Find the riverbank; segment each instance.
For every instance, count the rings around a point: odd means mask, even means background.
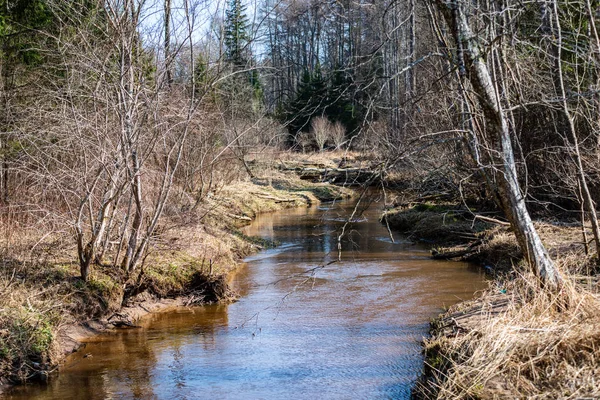
[[[459,298],[471,298],[474,292],[486,287],[482,274],[464,264],[427,259],[427,249],[398,238],[391,240],[385,227],[377,221],[384,205],[381,192],[370,191],[367,197],[350,199],[309,208],[287,209],[258,216],[256,221],[241,230],[247,235],[261,237],[282,245],[247,257],[233,276],[232,285],[241,296],[234,304],[179,309],[174,312],[155,314],[139,322],[145,328],[112,333],[86,342],[85,349],[71,356],[59,375],[50,380],[48,385],[28,385],[10,392],[10,399],[86,398],[117,393],[122,397],[167,398],[193,397],[200,392],[205,399],[235,397],[277,399],[289,397],[334,399],[341,398],[393,398],[408,398],[412,379],[422,367],[419,340],[426,335],[428,318],[443,304],[454,304]],[[338,253],[338,234],[344,226],[347,233],[341,242],[341,262]],[[348,217],[358,208],[364,212],[347,225]]]
[[[63,237],[46,237],[41,245],[29,242],[24,234],[20,242],[24,250],[34,248],[37,252],[13,251],[14,258],[4,259],[0,273],[0,373],[2,380],[0,391],[12,384],[35,380],[44,380],[55,370],[65,355],[75,350],[83,339],[113,328],[135,328],[135,321],[144,315],[182,305],[201,304],[233,300],[236,295],[227,289],[227,275],[235,270],[239,260],[245,256],[273,244],[243,235],[238,228],[252,221],[258,214],[290,207],[306,207],[319,202],[350,196],[350,190],[330,185],[302,181],[292,174],[263,170],[260,175],[269,177],[248,179],[228,185],[209,195],[192,211],[171,213],[161,228],[143,265],[129,277],[106,261],[94,266],[88,283],[79,279],[75,248]]]
[[[452,399],[469,398],[594,398],[600,396],[597,378],[600,374],[600,366],[595,353],[600,345],[600,304],[597,263],[586,251],[581,239],[582,231],[580,226],[558,222],[536,221],[536,227],[562,273],[564,284],[557,294],[541,289],[536,279],[527,271],[515,240],[505,223],[495,218],[477,219],[461,206],[449,204],[416,204],[389,210],[383,218],[391,227],[406,232],[414,241],[424,241],[433,244],[432,257],[477,262],[493,277],[489,288],[474,300],[457,304],[431,323],[431,338],[424,340],[425,366],[423,374],[413,390],[412,397],[419,399],[442,398]]]
[[[597,398],[600,394],[597,380],[600,375],[600,369],[597,359],[597,350],[600,343],[600,320],[597,284],[577,282],[572,276],[564,275],[564,284],[559,294],[540,289],[537,279],[530,274],[521,274],[516,279],[493,282],[490,288],[475,300],[456,305],[432,323],[432,336],[424,341],[425,363],[424,372],[411,395],[418,399],[454,399],[533,398],[547,399],[566,398]]]

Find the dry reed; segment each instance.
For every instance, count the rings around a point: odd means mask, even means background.
[[[498,296],[499,287],[497,283],[472,304],[474,308],[468,317],[452,324],[453,332],[441,330],[425,343],[429,356],[430,380],[427,386],[421,385],[417,390],[424,398],[456,399],[489,398],[529,398],[544,399],[596,397],[600,396],[600,364],[597,351],[600,347],[600,300],[589,288],[576,283],[568,276],[564,276],[561,291],[554,293],[542,288],[536,278],[526,273],[511,281],[503,283],[500,289],[505,295]],[[501,301],[501,311],[492,305]]]

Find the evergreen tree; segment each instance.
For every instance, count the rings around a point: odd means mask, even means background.
[[[248,52],[247,48],[249,43],[248,26],[248,19],[245,13],[246,7],[241,0],[230,0],[226,12],[224,44],[225,44],[227,61],[231,62],[236,68],[242,68],[246,66],[248,59]]]
[[[0,37],[2,44],[2,54],[4,58],[4,64],[10,64],[21,63],[25,65],[30,66],[40,63],[42,58],[39,52],[33,44],[40,37],[35,31],[49,26],[52,22],[52,17],[47,7],[43,1],[39,0],[20,0],[14,1],[9,4],[8,0],[0,0]],[[4,68],[5,73],[13,71],[11,67],[8,71]]]
[[[252,69],[249,73],[249,81],[251,86],[253,90],[253,99],[255,104],[254,107],[262,106],[263,103],[264,93],[262,84],[260,80],[260,75],[258,69]]]
[[[284,115],[283,113],[284,121],[282,122],[287,122],[288,129],[293,138],[298,132],[308,130],[310,120],[310,116],[308,108],[312,97],[311,83],[312,77],[310,71],[305,70],[303,74],[295,97],[286,108]]]
[[[241,0],[230,0],[226,12],[224,39],[226,59],[232,66],[234,71],[238,71],[247,68],[252,67],[255,63],[253,59],[250,47],[250,36],[248,32],[249,27],[248,20],[246,13],[246,7]],[[253,111],[261,109],[263,101],[263,90],[258,70],[253,68],[244,75],[237,75],[230,78],[229,86],[234,90],[229,94],[235,97],[241,93],[239,89],[243,88],[242,92],[252,93],[249,99],[251,101]]]
[[[355,130],[358,126],[359,122],[357,119],[356,108],[352,101],[355,94],[355,89],[352,78],[339,69],[337,69],[332,73],[331,84],[328,90],[327,107],[327,115],[330,121],[335,122],[340,122],[349,131]]]
[[[29,71],[41,65],[44,61],[40,48],[47,48],[48,44],[44,44],[44,35],[38,33],[39,30],[45,29],[52,25],[53,19],[51,14],[44,1],[40,0],[17,0],[9,2],[8,0],[0,0],[0,201],[7,204],[9,200],[10,175],[21,145],[13,134],[15,130],[11,116],[15,114],[16,98],[20,87],[25,87],[30,77]]]
[[[201,88],[207,85],[209,80],[208,73],[208,63],[205,58],[203,54],[199,54],[195,61],[195,65],[192,78],[196,93],[197,94],[201,93]]]
[[[285,117],[289,132],[293,136],[302,131],[308,131],[310,127],[310,123],[313,117],[322,116],[326,114],[327,106],[327,85],[321,71],[320,65],[318,63],[313,72],[305,70],[299,84],[296,96],[286,109]]]
[[[367,112],[371,112],[371,117],[376,117],[375,112],[367,110],[367,106],[371,101],[372,97],[378,97],[376,85],[369,85],[370,82],[374,82],[383,74],[376,59],[372,64],[350,70],[346,68],[340,67],[336,68],[332,74],[328,91],[327,108],[327,116],[331,122],[341,122],[350,136],[356,134],[365,118]]]

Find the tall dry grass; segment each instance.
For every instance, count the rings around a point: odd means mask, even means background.
[[[591,287],[574,283],[568,275],[564,277],[561,289],[557,294],[540,287],[538,280],[533,275],[525,274],[499,287],[497,283],[473,304],[474,308],[454,315],[448,315],[445,321],[451,321],[452,331],[442,329],[426,343],[430,381],[425,386],[421,383],[417,390],[421,397],[446,399],[499,398],[571,399],[588,397],[595,398],[600,397],[600,300]]]

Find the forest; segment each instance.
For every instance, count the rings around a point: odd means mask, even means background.
[[[40,374],[31,361],[52,363],[58,317],[45,318],[56,299],[76,292],[83,298],[67,307],[75,317],[108,315],[132,296],[153,287],[156,294],[179,294],[162,274],[153,276],[149,268],[173,236],[202,227],[206,232],[225,226],[213,215],[232,184],[270,180],[278,160],[283,164],[308,157],[340,160],[334,168],[361,163],[370,173],[365,183],[394,194],[390,206],[433,208],[452,203],[452,211],[472,227],[481,221],[510,233],[509,240],[519,255],[498,280],[508,279],[514,287],[514,304],[529,304],[528,314],[515,305],[520,317],[541,316],[533,331],[560,332],[563,342],[544,336],[538,354],[551,354],[531,371],[521,372],[529,384],[501,384],[504,395],[519,393],[543,398],[598,395],[596,348],[600,345],[598,295],[600,232],[597,209],[600,193],[600,6],[596,0],[222,0],[0,0],[0,295],[13,298],[0,303],[0,374],[19,382]],[[424,382],[438,389],[421,395],[434,398],[485,398],[486,391],[468,383],[484,379],[474,371],[487,363],[469,335],[456,344],[431,344],[448,350]],[[571,228],[568,246],[557,250],[542,233],[550,226]],[[514,373],[513,363],[504,359],[490,376]],[[201,268],[220,262],[203,247]],[[101,296],[104,307],[81,305]],[[210,252],[242,245],[213,244]],[[242,212],[222,211],[231,218],[246,218]],[[577,385],[568,384],[568,374],[578,376]],[[26,295],[34,287],[38,294],[33,301]],[[34,286],[33,281],[44,282],[51,290]],[[234,256],[226,256],[220,263],[233,263]],[[465,357],[473,362],[460,370]]]

